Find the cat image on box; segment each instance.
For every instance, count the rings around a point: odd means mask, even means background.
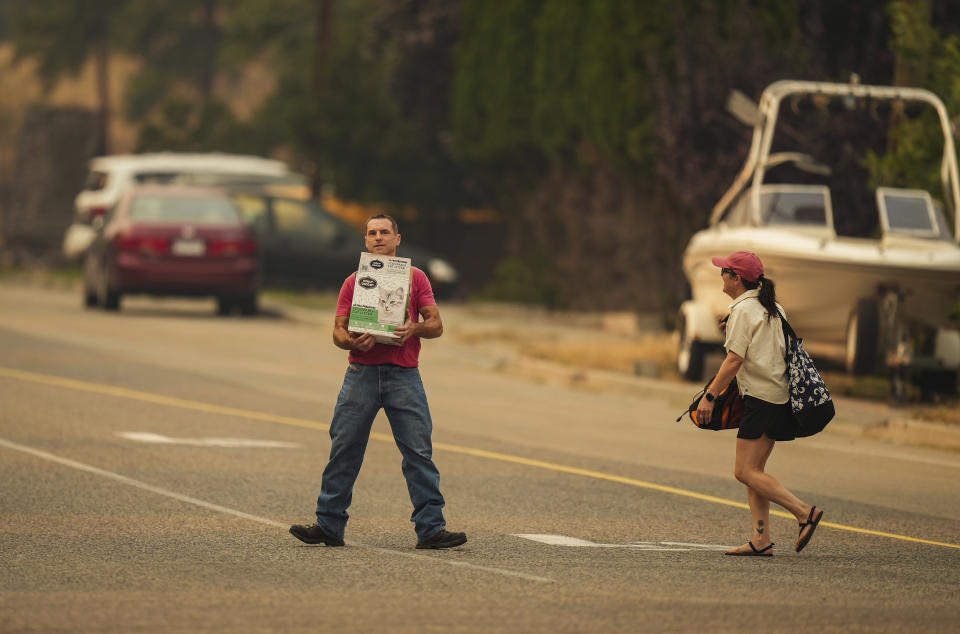
[[[393,289],[389,289],[379,286],[379,301],[378,305],[379,321],[385,323],[402,323],[405,321],[403,313],[405,306],[405,296],[404,289],[400,287]]]

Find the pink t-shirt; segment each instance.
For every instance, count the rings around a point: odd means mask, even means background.
[[[402,347],[376,343],[371,350],[365,352],[350,350],[348,362],[366,365],[393,364],[405,367],[418,367],[418,360],[421,342],[419,337],[413,336],[408,339]],[[412,267],[412,275],[409,313],[410,321],[419,322],[419,308],[436,304],[431,285],[425,273],[417,267]],[[352,273],[345,281],[340,291],[336,316],[349,316],[354,293],[356,273]]]

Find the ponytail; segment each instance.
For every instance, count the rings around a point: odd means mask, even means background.
[[[756,282],[748,282],[740,277],[745,288],[752,290],[759,287],[758,301],[767,311],[769,318],[779,316],[779,311],[776,304],[776,296],[775,283],[771,280],[766,278],[761,274]]]

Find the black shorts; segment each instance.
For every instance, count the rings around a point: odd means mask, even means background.
[[[782,404],[773,404],[751,396],[744,396],[744,411],[738,431],[737,437],[747,439],[757,439],[764,435],[773,440],[784,441],[795,439],[797,434],[797,425],[792,413],[789,402]]]

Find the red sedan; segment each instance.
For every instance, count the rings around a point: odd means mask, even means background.
[[[123,294],[199,296],[217,297],[219,314],[229,314],[236,307],[242,314],[255,314],[260,280],[256,240],[231,202],[220,190],[188,187],[142,187],[129,190],[104,219],[95,221],[97,235],[87,254],[84,271],[84,299],[86,307],[99,305],[108,310],[118,310]]]

